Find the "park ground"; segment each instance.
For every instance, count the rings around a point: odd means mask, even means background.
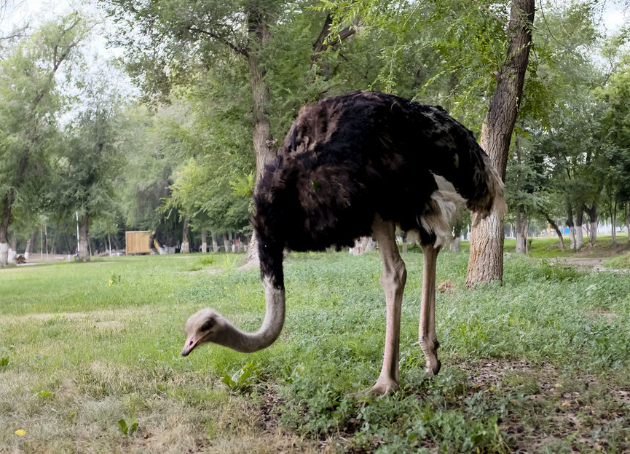
[[[282,336],[271,348],[248,356],[216,346],[203,346],[186,358],[178,355],[185,339],[182,327],[187,317],[202,307],[213,307],[245,330],[257,330],[264,316],[264,298],[258,270],[239,270],[243,257],[212,254],[103,258],[87,263],[61,263],[9,268],[0,271],[0,453],[210,453],[347,452],[355,453],[454,452],[630,452],[630,284],[628,242],[625,234],[615,249],[605,237],[594,247],[578,254],[562,254],[550,240],[534,240],[530,258],[513,253],[514,244],[507,241],[504,284],[485,285],[472,292],[464,287],[468,254],[441,252],[438,265],[437,332],[441,342],[442,373],[433,379],[426,378],[417,338],[423,256],[416,248],[403,255],[409,273],[403,307],[401,345],[401,391],[379,399],[365,394],[380,372],[384,338],[384,298],[379,284],[380,262],[377,252],[354,258],[346,253],[290,254],[286,261],[287,319]]]

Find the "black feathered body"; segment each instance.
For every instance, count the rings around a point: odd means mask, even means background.
[[[471,132],[447,114],[441,107],[427,106],[391,95],[362,91],[325,99],[316,104],[303,107],[279,149],[277,158],[267,166],[256,188],[253,224],[258,236],[262,272],[276,274],[282,282],[281,260],[284,247],[296,251],[323,250],[331,246],[352,246],[357,238],[371,234],[371,227],[377,212],[383,219],[395,221],[403,230],[419,230],[423,242],[432,242],[436,236],[421,220],[439,214],[440,206],[435,197],[440,181],[449,182],[470,209],[485,216],[491,211],[495,197],[503,188],[486,155],[476,142]]]

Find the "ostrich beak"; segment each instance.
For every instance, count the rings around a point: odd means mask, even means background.
[[[183,348],[181,353],[184,357],[189,355],[191,351],[199,345],[199,340],[196,339],[192,337],[189,337],[186,342],[184,348]]]

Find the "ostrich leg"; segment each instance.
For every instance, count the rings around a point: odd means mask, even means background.
[[[402,300],[406,278],[406,270],[405,265],[399,254],[395,238],[395,226],[393,222],[385,222],[377,215],[373,227],[373,233],[377,240],[383,265],[383,271],[380,280],[386,299],[386,333],[384,357],[381,373],[372,391],[377,394],[386,394],[398,389],[399,369],[399,349]]]
[[[435,329],[435,290],[436,268],[437,258],[440,248],[434,248],[433,244],[422,244],[424,260],[423,274],[422,297],[419,330],[419,343],[425,355],[426,361],[426,371],[429,376],[437,375],[440,369],[441,364],[437,357],[437,350],[439,346]]]

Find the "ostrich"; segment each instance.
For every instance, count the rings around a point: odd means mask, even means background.
[[[270,346],[279,336],[285,320],[285,293],[283,271],[283,250],[320,251],[334,245],[338,247],[351,246],[358,237],[373,235],[378,242],[383,268],[380,280],[386,299],[386,333],[384,357],[381,373],[372,390],[377,394],[385,394],[398,389],[398,373],[401,308],[406,276],[405,265],[399,254],[394,233],[397,225],[404,231],[418,230],[424,257],[423,283],[419,329],[419,343],[426,359],[426,372],[430,375],[438,374],[441,364],[437,357],[438,342],[435,330],[435,272],[438,253],[451,233],[450,224],[460,205],[464,204],[479,217],[486,217],[493,209],[505,213],[504,186],[498,174],[470,131],[447,114],[441,107],[427,106],[391,95],[364,90],[326,99],[302,108],[284,140],[275,159],[267,165],[255,191],[255,213],[251,221],[258,239],[262,282],[265,294],[266,312],[262,327],[255,333],[243,333],[213,309],[204,309],[192,315],[184,326],[188,337],[181,354],[185,356],[202,343],[213,342],[241,352],[254,352]]]

